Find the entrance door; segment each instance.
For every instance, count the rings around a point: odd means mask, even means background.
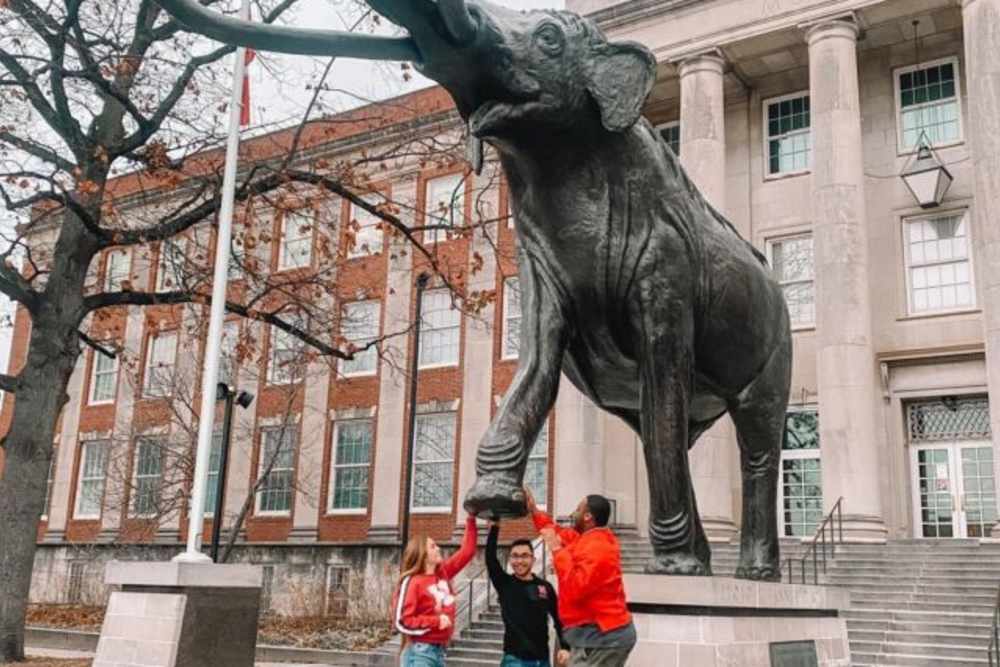
[[[993,464],[993,449],[990,441],[980,442],[943,443],[913,447],[912,466],[914,485],[914,505],[917,536],[932,538],[959,538],[987,536],[996,519],[996,497]]]

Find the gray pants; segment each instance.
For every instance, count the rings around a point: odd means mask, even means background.
[[[624,667],[633,647],[623,648],[586,648],[574,647],[571,651],[569,667]]]

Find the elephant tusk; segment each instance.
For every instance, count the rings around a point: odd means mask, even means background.
[[[301,55],[350,57],[359,59],[420,62],[420,52],[411,38],[400,38],[382,37],[327,30],[303,29],[246,21],[222,15],[203,7],[195,0],[156,0],[160,6],[190,30],[223,43],[247,47],[258,50]]]

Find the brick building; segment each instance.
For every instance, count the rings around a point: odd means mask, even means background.
[[[784,288],[794,322],[795,364],[778,508],[784,537],[809,537],[833,502],[843,497],[847,536],[855,540],[987,538],[996,533],[998,461],[990,434],[1000,426],[1000,407],[987,398],[999,381],[997,318],[1000,312],[998,229],[992,221],[1000,207],[1000,141],[989,120],[1000,117],[996,35],[987,27],[1000,16],[1000,0],[667,0],[624,2],[577,0],[568,8],[592,16],[613,39],[636,39],[654,51],[661,66],[646,112],[707,196],[754,245],[766,251]],[[237,368],[237,385],[259,397],[236,421],[246,436],[234,446],[224,513],[234,515],[256,476],[260,449],[281,453],[275,481],[257,494],[237,556],[268,564],[275,600],[296,576],[338,589],[346,567],[375,574],[394,550],[400,524],[403,447],[407,434],[405,361],[412,353],[409,336],[388,337],[381,357],[366,354],[335,369],[315,363],[304,374],[301,396],[289,411],[278,388],[291,379],[275,364],[288,343],[262,331],[265,350],[254,370]],[[461,495],[473,480],[475,447],[516,368],[519,311],[513,250],[517,230],[495,171],[472,177],[463,165],[438,169],[404,160],[384,172],[373,192],[406,204],[418,226],[428,210],[451,210],[489,222],[468,235],[437,239],[432,248],[447,265],[465,267],[469,290],[495,290],[497,298],[476,317],[460,315],[437,285],[426,291],[419,373],[413,527],[448,542],[462,522]],[[158,471],[141,439],[170,421],[155,399],[129,389],[110,364],[86,353],[71,385],[71,402],[63,416],[47,515],[40,526],[34,597],[58,598],[64,578],[100,571],[81,555],[110,550],[136,521],[134,507],[104,510],[106,449],[117,424],[139,433],[128,445],[155,484]],[[620,421],[599,411],[563,380],[556,406],[529,462],[530,483],[556,515],[566,515],[585,492],[599,490],[615,501],[615,522],[642,530],[647,508],[645,473],[633,434]],[[344,202],[318,214],[359,221],[366,245],[344,264],[333,301],[363,324],[342,333],[353,341],[405,330],[414,319],[414,280],[424,260],[397,251]],[[738,456],[730,425],[718,424],[691,453],[699,507],[711,538],[729,541],[739,526]],[[161,368],[198,367],[200,342],[172,332],[184,308],[129,309],[102,323],[136,352],[143,384]],[[421,109],[372,127],[363,123],[309,146],[311,154],[348,155],[418,133],[455,134],[457,121],[440,89],[428,89],[387,105]],[[924,132],[955,180],[939,207],[922,210],[899,177]],[[255,248],[278,272],[310,266],[317,241],[276,220],[272,244]],[[151,263],[108,256],[96,270],[102,280],[158,281],[156,248]],[[183,512],[134,540],[164,559],[178,550]],[[14,369],[23,357],[27,323],[19,312],[12,351]],[[290,434],[274,432],[281,414],[292,414]]]

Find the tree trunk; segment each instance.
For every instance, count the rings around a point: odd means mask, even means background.
[[[68,215],[64,218],[53,256],[49,280],[34,311],[26,363],[20,375],[10,430],[2,442],[6,453],[4,469],[0,474],[0,663],[24,660],[24,624],[36,548],[37,525],[45,507],[48,473],[58,417],[68,400],[66,390],[80,351],[78,329],[83,317],[83,291],[87,268],[98,247],[79,222]]]

